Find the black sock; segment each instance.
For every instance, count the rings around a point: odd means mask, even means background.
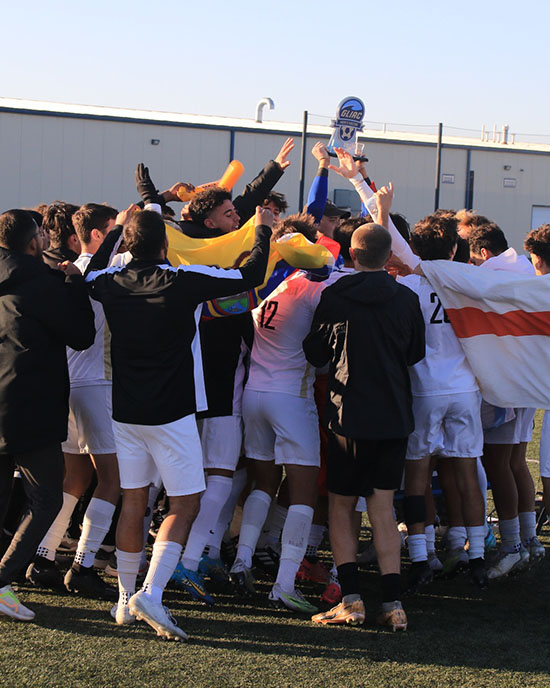
[[[338,579],[342,592],[342,597],[352,594],[360,594],[360,585],[359,580],[358,567],[356,562],[348,562],[337,567]]]
[[[400,574],[396,573],[383,575],[381,578],[382,588],[382,603],[391,602],[396,600],[400,600],[401,594],[401,585]]]

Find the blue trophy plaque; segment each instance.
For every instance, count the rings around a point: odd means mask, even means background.
[[[367,161],[368,159],[362,155],[362,151],[363,145],[356,142],[357,133],[363,130],[362,122],[365,112],[365,107],[361,99],[354,97],[347,97],[339,103],[336,115],[336,119],[332,120],[331,125],[334,130],[328,145],[327,150],[330,156],[336,157],[335,148],[342,148],[351,154],[355,160],[362,161]]]

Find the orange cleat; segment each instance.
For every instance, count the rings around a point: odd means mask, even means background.
[[[314,615],[311,619],[313,622],[325,625],[330,624],[340,624],[359,625],[364,623],[365,617],[365,609],[363,601],[360,599],[347,604],[342,602],[328,611]]]

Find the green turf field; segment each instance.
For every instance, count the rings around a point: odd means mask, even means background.
[[[550,552],[545,561],[527,571],[494,584],[485,592],[472,588],[464,575],[452,581],[436,581],[423,593],[403,601],[409,618],[409,629],[405,634],[376,629],[374,621],[379,602],[376,570],[364,569],[364,597],[367,607],[367,619],[363,628],[317,627],[287,611],[272,610],[267,603],[268,583],[259,583],[257,600],[242,602],[223,589],[212,587],[217,603],[212,609],[191,601],[184,593],[168,590],[164,600],[191,638],[186,644],[160,641],[150,627],[140,622],[131,627],[117,627],[109,615],[110,604],[69,596],[55,595],[20,585],[21,600],[37,613],[34,623],[0,622],[0,686],[83,688],[87,686],[177,688],[201,686],[266,688],[270,687],[367,686],[371,688],[451,686],[505,688],[550,687]],[[315,602],[322,587],[302,586],[311,601]],[[550,549],[550,527],[544,527],[541,540]],[[531,460],[538,455],[536,438],[528,453]],[[530,462],[533,474],[538,476],[538,463]]]

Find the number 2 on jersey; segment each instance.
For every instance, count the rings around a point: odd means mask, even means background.
[[[434,324],[451,323],[445,311],[442,307],[442,305],[439,298],[435,292],[432,292],[430,296],[430,301],[432,304],[435,303],[435,307],[433,311],[430,319],[430,323]],[[443,319],[441,319],[440,314],[441,310],[443,314]]]
[[[277,311],[278,307],[278,302],[274,300],[270,301],[264,301],[261,307],[260,312],[260,317],[259,322],[260,328],[273,330],[276,328],[270,324]]]

